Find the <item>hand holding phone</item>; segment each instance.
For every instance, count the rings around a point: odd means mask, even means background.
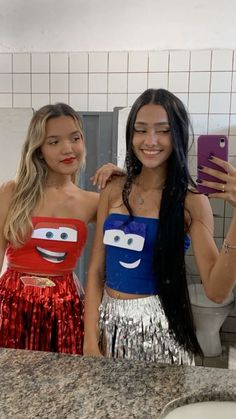
[[[228,161],[228,140],[227,136],[223,135],[202,135],[198,137],[197,163],[198,167],[208,167],[219,171],[225,173],[224,169],[220,167],[208,159],[211,155],[219,158],[225,161]],[[198,169],[198,180],[203,181],[205,180],[208,181],[223,183],[220,179],[205,173]],[[197,187],[199,192],[204,194],[208,194],[216,192],[221,192],[217,189],[210,188],[199,183]]]

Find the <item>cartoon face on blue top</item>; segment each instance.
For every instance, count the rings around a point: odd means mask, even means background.
[[[131,221],[128,223],[118,220],[111,220],[107,219],[105,226],[105,229],[103,241],[104,244],[113,248],[113,252],[111,252],[109,260],[110,263],[117,264],[117,263],[124,268],[129,269],[134,269],[138,267],[141,261],[141,253],[144,247],[145,239],[146,228],[145,224],[139,222]]]

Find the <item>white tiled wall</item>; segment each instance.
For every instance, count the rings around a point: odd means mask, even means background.
[[[77,110],[86,111],[111,111],[116,106],[123,107],[130,106],[139,94],[148,87],[162,87],[170,90],[180,97],[187,107],[190,113],[196,139],[199,134],[208,133],[227,134],[229,138],[230,161],[236,166],[236,50],[199,50],[189,51],[175,50],[173,51],[146,51],[90,52],[56,53],[52,52],[38,53],[0,53],[0,107],[38,108],[45,104],[60,101],[67,102]],[[230,220],[230,210],[219,201],[212,202],[215,218],[215,234],[217,243],[220,248]],[[196,177],[196,148],[194,143],[191,148],[189,162],[192,176]],[[199,280],[191,252],[188,257],[189,275],[191,281]]]

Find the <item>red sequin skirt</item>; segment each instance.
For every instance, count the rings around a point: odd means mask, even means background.
[[[25,285],[20,278],[29,274],[16,272],[15,270],[8,268],[6,272],[0,277],[0,347],[44,351],[61,352],[75,354],[82,354],[83,344],[83,296],[80,295],[72,273],[66,274],[62,276],[54,276],[49,278],[56,285],[43,287]]]

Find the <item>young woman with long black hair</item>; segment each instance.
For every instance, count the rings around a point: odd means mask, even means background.
[[[164,89],[147,89],[135,102],[128,117],[126,133],[126,160],[127,176],[113,181],[107,185],[100,198],[97,225],[85,293],[85,331],[84,354],[89,355],[151,360],[162,362],[181,364],[192,364],[195,354],[202,354],[195,333],[186,279],[185,252],[191,241],[199,271],[208,297],[219,302],[225,298],[234,285],[236,276],[236,207],[236,170],[229,164],[215,158],[214,162],[226,170],[226,174],[206,168],[202,170],[219,178],[219,182],[202,182],[220,191],[212,196],[226,199],[234,208],[233,216],[224,247],[219,253],[213,238],[213,217],[208,198],[202,194],[198,194],[187,167],[190,127],[189,118],[184,106],[176,96]]]

